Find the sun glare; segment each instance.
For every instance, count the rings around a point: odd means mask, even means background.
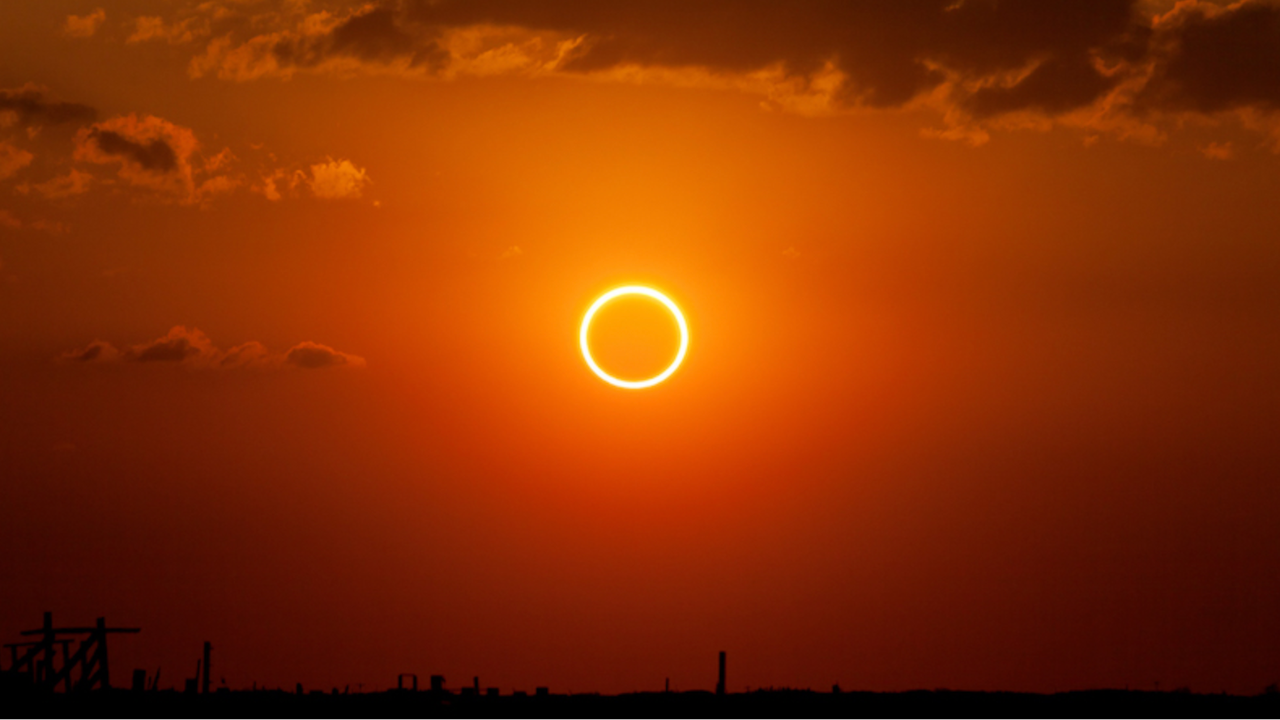
[[[665,380],[675,372],[682,362],[687,351],[689,335],[686,322],[681,312],[674,302],[661,292],[644,286],[624,286],[612,290],[599,297],[590,307],[583,318],[580,330],[580,348],[586,363],[597,376],[609,384],[626,389],[641,389],[651,387]],[[635,381],[622,380],[611,375],[602,369],[594,359],[591,353],[588,339],[589,331],[593,318],[599,310],[612,300],[629,295],[638,295],[648,297],[661,303],[668,309],[678,324],[680,335],[679,348],[673,361],[659,374],[647,379]]]

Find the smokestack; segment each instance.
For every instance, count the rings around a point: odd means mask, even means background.
[[[210,691],[210,673],[211,651],[212,647],[210,642],[205,641],[203,648],[203,665],[201,685],[201,689],[202,694],[208,694]]]
[[[719,651],[719,677],[716,689],[716,694],[721,696],[725,694],[726,690],[726,651]]]

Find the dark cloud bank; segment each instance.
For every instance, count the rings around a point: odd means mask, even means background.
[[[193,59],[193,73],[224,71],[249,57],[269,58],[272,68],[228,73],[240,79],[319,68],[336,61],[347,72],[353,63],[373,68],[394,66],[428,74],[448,72],[458,48],[449,46],[449,34],[475,27],[516,29],[543,37],[543,49],[568,39],[564,52],[538,66],[561,73],[586,74],[625,68],[699,69],[726,75],[774,69],[803,86],[825,71],[838,72],[840,80],[821,89],[829,108],[895,108],[942,90],[942,107],[976,123],[1023,111],[1058,117],[1093,105],[1140,122],[1172,113],[1214,114],[1239,110],[1256,111],[1274,119],[1280,110],[1280,0],[1246,0],[1237,3],[1191,0],[1160,5],[1134,0],[661,0],[640,3],[611,0],[384,0],[378,3],[318,0],[307,7],[330,18],[323,31],[305,30],[306,12],[263,11],[272,4],[213,1],[188,4],[187,21],[204,14],[219,19],[195,24],[206,29],[196,41],[209,43],[205,57]],[[0,123],[34,126],[91,123],[98,113],[88,105],[52,100],[36,85],[0,91]],[[161,138],[144,140],[102,127],[90,139],[104,154],[122,158],[149,172],[169,172],[180,164],[178,152]],[[491,42],[511,42],[499,32]],[[1280,123],[1272,125],[1280,148]]]
[[[1119,88],[1133,86],[1123,102],[1132,116],[1188,111],[1210,113],[1247,107],[1270,111],[1280,106],[1280,6],[1269,0],[1250,0],[1236,5],[1191,1],[1160,8],[1130,0],[733,0],[628,2],[565,0],[405,0],[372,5],[331,4],[330,11],[340,20],[322,35],[281,32],[270,39],[273,61],[284,70],[314,68],[333,58],[378,64],[398,63],[428,71],[446,66],[450,55],[445,38],[451,30],[470,27],[504,27],[579,39],[555,67],[557,72],[586,73],[625,67],[697,68],[736,74],[778,67],[791,78],[809,78],[826,67],[844,75],[830,100],[834,107],[900,107],[945,85],[951,107],[979,120],[1021,111],[1058,115],[1099,103]]]

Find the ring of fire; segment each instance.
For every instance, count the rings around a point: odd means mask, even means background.
[[[623,286],[610,291],[599,297],[590,307],[583,318],[580,330],[580,347],[584,358],[589,367],[599,378],[614,386],[627,389],[640,389],[650,387],[662,382],[675,372],[683,360],[687,351],[689,335],[686,322],[681,312],[674,302],[657,290],[642,286]],[[642,295],[658,301],[666,307],[674,317],[678,325],[680,333],[680,342],[679,349],[673,362],[664,370],[654,377],[638,381],[627,381],[609,375],[594,360],[589,349],[588,334],[591,322],[595,314],[606,304],[612,300],[625,295]]]

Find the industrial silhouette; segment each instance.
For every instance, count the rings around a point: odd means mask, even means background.
[[[430,675],[429,690],[420,691],[416,672],[399,673],[394,690],[350,693],[350,688],[306,691],[299,682],[293,692],[266,689],[232,690],[224,686],[211,693],[212,644],[206,640],[193,677],[183,679],[183,691],[159,688],[160,669],[149,677],[144,669],[134,669],[129,690],[112,687],[107,644],[108,635],[139,633],[139,628],[109,628],[102,617],[92,626],[54,627],[51,613],[45,612],[41,628],[21,631],[20,635],[37,639],[6,644],[12,658],[7,668],[0,662],[0,710],[11,709],[13,702],[44,703],[44,714],[85,715],[177,716],[194,714],[275,716],[325,714],[394,716],[457,715],[535,716],[671,716],[832,715],[925,716],[948,715],[1027,716],[1059,715],[1164,716],[1280,716],[1280,692],[1273,683],[1257,696],[1192,694],[1184,689],[1168,692],[1101,690],[1052,694],[965,692],[942,690],[883,693],[844,691],[834,684],[829,693],[787,688],[729,692],[726,675],[727,653],[720,650],[714,693],[703,690],[672,692],[668,678],[661,692],[640,692],[617,695],[552,693],[547,685],[536,687],[533,695],[518,690],[505,695],[493,686],[481,693],[480,677],[474,675],[469,684],[450,691],[443,675]]]
[[[58,628],[53,627],[52,612],[44,612],[42,628],[20,632],[21,636],[38,636],[40,640],[6,644],[12,655],[12,666],[7,670],[8,674],[28,678],[32,687],[52,691],[62,684],[67,692],[77,692],[95,689],[107,689],[111,688],[107,638],[110,633],[139,633],[139,628],[108,628],[103,617],[97,618],[95,626]],[[78,640],[79,644],[73,655],[70,651],[70,646]],[[57,647],[62,649],[62,660],[58,661]]]

